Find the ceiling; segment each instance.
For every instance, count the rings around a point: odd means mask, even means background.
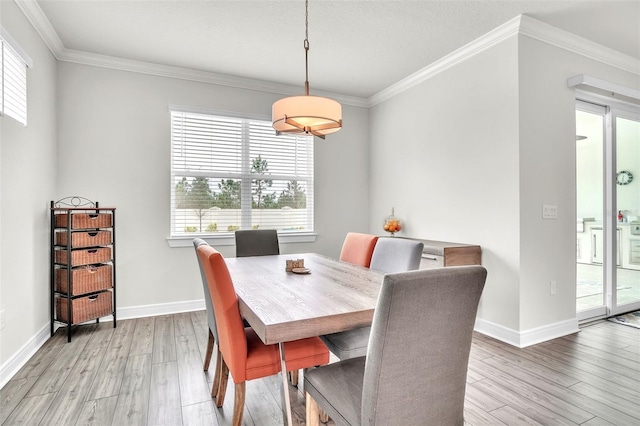
[[[309,0],[309,78],[312,95],[315,89],[366,99],[519,15],[524,14],[640,60],[640,0],[630,1],[560,1],[448,0],[396,1]],[[304,1],[184,0],[36,0],[38,4],[66,49],[220,74],[298,86],[302,94],[304,81]]]

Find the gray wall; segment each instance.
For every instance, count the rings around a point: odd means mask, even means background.
[[[58,105],[59,117],[58,196],[80,194],[117,208],[117,249],[118,309],[203,299],[202,289],[193,248],[170,248],[167,242],[170,226],[170,120],[168,105],[176,105],[270,116],[272,103],[283,96],[266,93],[62,62],[58,69],[58,86],[61,94]],[[368,132],[367,109],[344,105],[343,110],[344,129],[323,141],[318,138],[315,142],[315,208],[317,239],[315,243],[282,244],[282,253],[315,252],[338,257],[345,234],[351,230],[366,231],[369,202],[367,188],[369,177],[367,150]],[[234,256],[234,246],[220,246],[224,256]]]
[[[6,362],[22,347],[46,327],[49,322],[49,245],[48,203],[55,194],[56,168],[56,60],[14,2],[1,1],[0,22],[18,44],[26,51],[33,61],[33,67],[27,70],[28,100],[28,126],[24,127],[13,119],[5,117],[0,118],[0,307],[4,312],[6,327],[0,332],[0,366]]]

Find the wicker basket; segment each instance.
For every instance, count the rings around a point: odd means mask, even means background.
[[[106,264],[107,265],[88,266],[71,269],[71,295],[74,296],[97,291],[104,290],[112,288],[112,265]],[[55,291],[67,294],[67,268],[60,268],[55,270]]]
[[[109,290],[94,295],[73,299],[71,301],[71,307],[72,315],[71,324],[77,324],[101,317],[109,315],[113,313],[112,302],[112,294]],[[56,320],[69,323],[67,312],[67,298],[59,296],[56,300]]]
[[[112,260],[111,247],[101,247],[101,248],[77,250],[71,250],[71,267],[93,264],[104,263]],[[68,250],[64,249],[55,251],[55,263],[68,266],[68,255],[67,257]]]
[[[112,226],[112,214],[108,213],[73,213],[71,216],[71,229],[78,229],[105,228]],[[67,227],[68,223],[67,214],[55,214],[55,227]]]
[[[71,232],[71,248],[91,247],[109,245],[112,243],[112,235],[110,230],[99,230],[101,231],[75,232]],[[67,246],[68,242],[68,232],[64,231],[55,233],[55,244],[59,246]]]

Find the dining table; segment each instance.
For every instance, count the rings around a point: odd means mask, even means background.
[[[292,426],[292,415],[284,347],[284,342],[329,334],[370,325],[372,320],[384,273],[314,253],[289,254],[230,258],[225,259],[238,296],[240,312],[265,344],[278,344],[281,366],[281,393],[284,425]],[[303,261],[304,267],[288,271],[287,260]]]

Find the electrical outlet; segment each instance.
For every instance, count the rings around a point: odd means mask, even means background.
[[[554,295],[556,294],[557,284],[555,280],[551,280],[553,281],[550,281],[550,295]]]
[[[0,313],[0,330],[4,329],[5,327],[5,314],[4,316],[5,311],[3,310],[1,310]]]

